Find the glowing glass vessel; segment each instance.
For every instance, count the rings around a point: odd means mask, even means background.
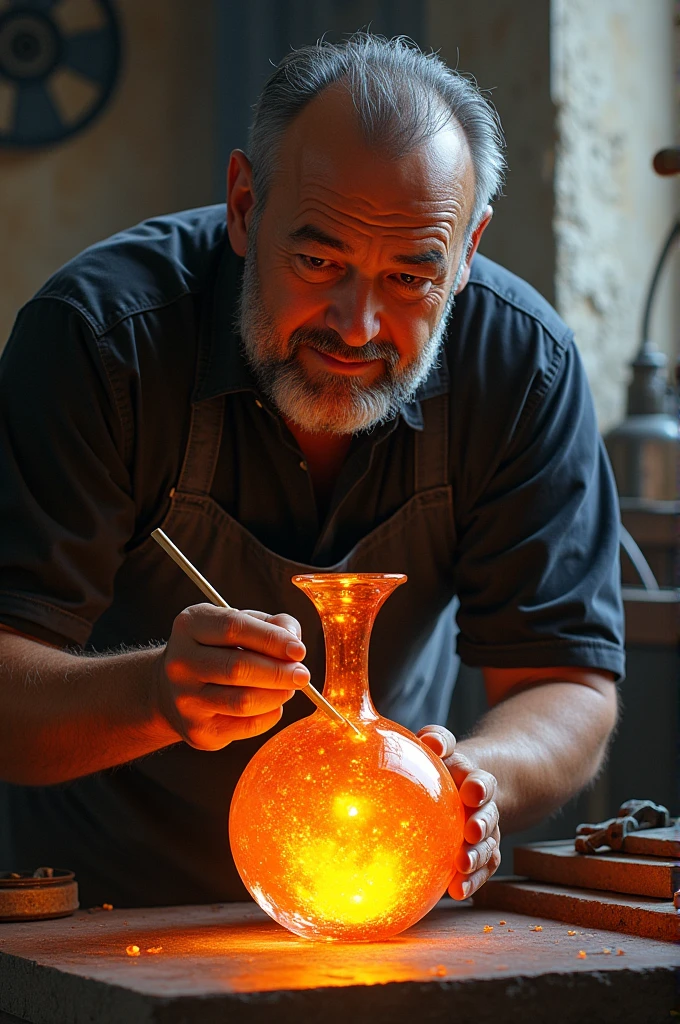
[[[457,790],[443,762],[404,727],[379,716],[371,700],[368,682],[368,647],[375,615],[390,593],[407,578],[401,574],[326,574],[294,576],[292,581],[312,599],[322,620],[326,646],[325,696],[357,729],[336,724],[319,710],[278,733],[257,752],[244,771],[233,796],[229,822],[232,853],[242,879],[259,906],[286,928],[303,937],[359,941],[384,939],[403,931],[427,913],[444,893],[454,871],[454,859],[463,839],[464,813]]]

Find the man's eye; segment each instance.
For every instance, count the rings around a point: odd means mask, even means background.
[[[322,258],[310,256],[303,254],[298,254],[298,259],[301,260],[304,265],[311,269],[326,269],[331,265],[331,261]]]
[[[430,283],[429,279],[406,273],[401,273],[397,275],[397,279],[400,284],[408,289],[415,290],[421,290]]]

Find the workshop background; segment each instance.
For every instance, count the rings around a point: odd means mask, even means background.
[[[680,5],[674,0],[522,0],[482,0],[474,5],[459,0],[27,0],[0,0],[0,346],[9,334],[17,310],[58,266],[92,242],[152,215],[223,201],[226,160],[232,147],[245,146],[250,107],[271,67],[290,47],[368,26],[387,35],[405,33],[425,47],[437,49],[448,63],[474,75],[496,104],[507,136],[509,171],[505,192],[480,249],[538,287],[574,329],[594,393],[603,433],[625,418],[629,364],[639,346],[642,311],[654,265],[679,205],[678,177],[655,176],[651,161],[656,150],[678,143]],[[578,821],[612,816],[626,797],[651,797],[678,812],[678,597],[675,553],[679,504],[676,493],[655,506],[635,506],[642,516],[638,542],[656,569],[662,596],[643,608],[639,579],[627,589],[630,616],[629,677],[622,688],[624,715],[607,770],[593,788],[554,819],[520,838],[567,836]],[[652,311],[650,337],[669,362],[669,382],[678,353],[680,263],[676,246],[663,267]],[[479,674],[464,669],[449,723],[460,736],[484,706]]]

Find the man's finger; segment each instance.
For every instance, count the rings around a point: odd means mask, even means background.
[[[261,687],[221,686],[213,684],[205,684],[197,694],[188,699],[193,706],[210,715],[218,714],[233,717],[254,717],[264,715],[274,711],[294,696],[295,689],[272,689]],[[178,702],[180,709],[182,705]]]
[[[470,875],[456,873],[449,886],[449,893],[455,900],[463,900],[468,898],[476,891],[495,873],[501,862],[500,849],[496,848],[493,852],[488,862],[481,868]]]
[[[216,607],[208,603],[187,607],[175,619],[173,631],[189,637],[197,643],[210,647],[239,647],[281,660],[301,661],[306,653],[304,645],[296,636],[291,636],[291,630],[271,620],[280,616],[268,616],[266,620],[246,612]],[[285,615],[291,623],[296,621]]]
[[[492,774],[481,769],[474,767],[466,757],[455,750],[451,757],[445,758],[445,762],[459,790],[461,799],[466,806],[476,808],[493,799],[497,788],[497,780]]]
[[[493,775],[480,769],[470,773],[461,784],[459,790],[463,803],[469,807],[480,807],[494,799],[497,787],[497,780]]]
[[[292,616],[285,613],[281,613],[274,615],[268,613],[251,610],[243,610],[247,614],[252,615],[264,621],[280,627],[294,634],[299,639],[301,639],[302,633],[301,626],[298,620]]]
[[[472,845],[464,843],[457,855],[455,863],[457,871],[463,874],[469,874],[484,866],[490,860],[494,850],[499,846],[500,840],[499,828],[495,828],[493,834],[476,844]]]
[[[165,655],[165,673],[171,682],[180,686],[212,683],[236,688],[249,687],[259,687],[282,690],[299,689],[307,685],[310,678],[309,670],[299,662],[278,660],[252,651],[191,643],[181,654]]]
[[[188,745],[200,750],[215,751],[223,748],[233,741],[251,738],[267,731],[281,720],[281,707],[270,712],[248,718],[224,716],[216,713],[210,718],[187,728],[182,737]]]
[[[417,733],[418,738],[443,760],[452,756],[455,750],[456,741],[455,737],[449,730],[442,726],[436,725],[427,725]]]
[[[499,815],[497,805],[492,801],[479,810],[470,815],[466,821],[464,829],[464,838],[467,843],[475,845],[494,835],[499,823]]]
[[[276,615],[270,616],[269,620],[272,624],[277,625],[296,635],[300,640],[302,636],[302,630],[299,621],[292,616],[285,613],[280,613]]]

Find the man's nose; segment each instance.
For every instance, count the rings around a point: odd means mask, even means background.
[[[379,303],[371,282],[358,279],[343,282],[333,298],[325,316],[326,326],[337,332],[346,344],[356,347],[361,347],[377,337],[381,328]]]

